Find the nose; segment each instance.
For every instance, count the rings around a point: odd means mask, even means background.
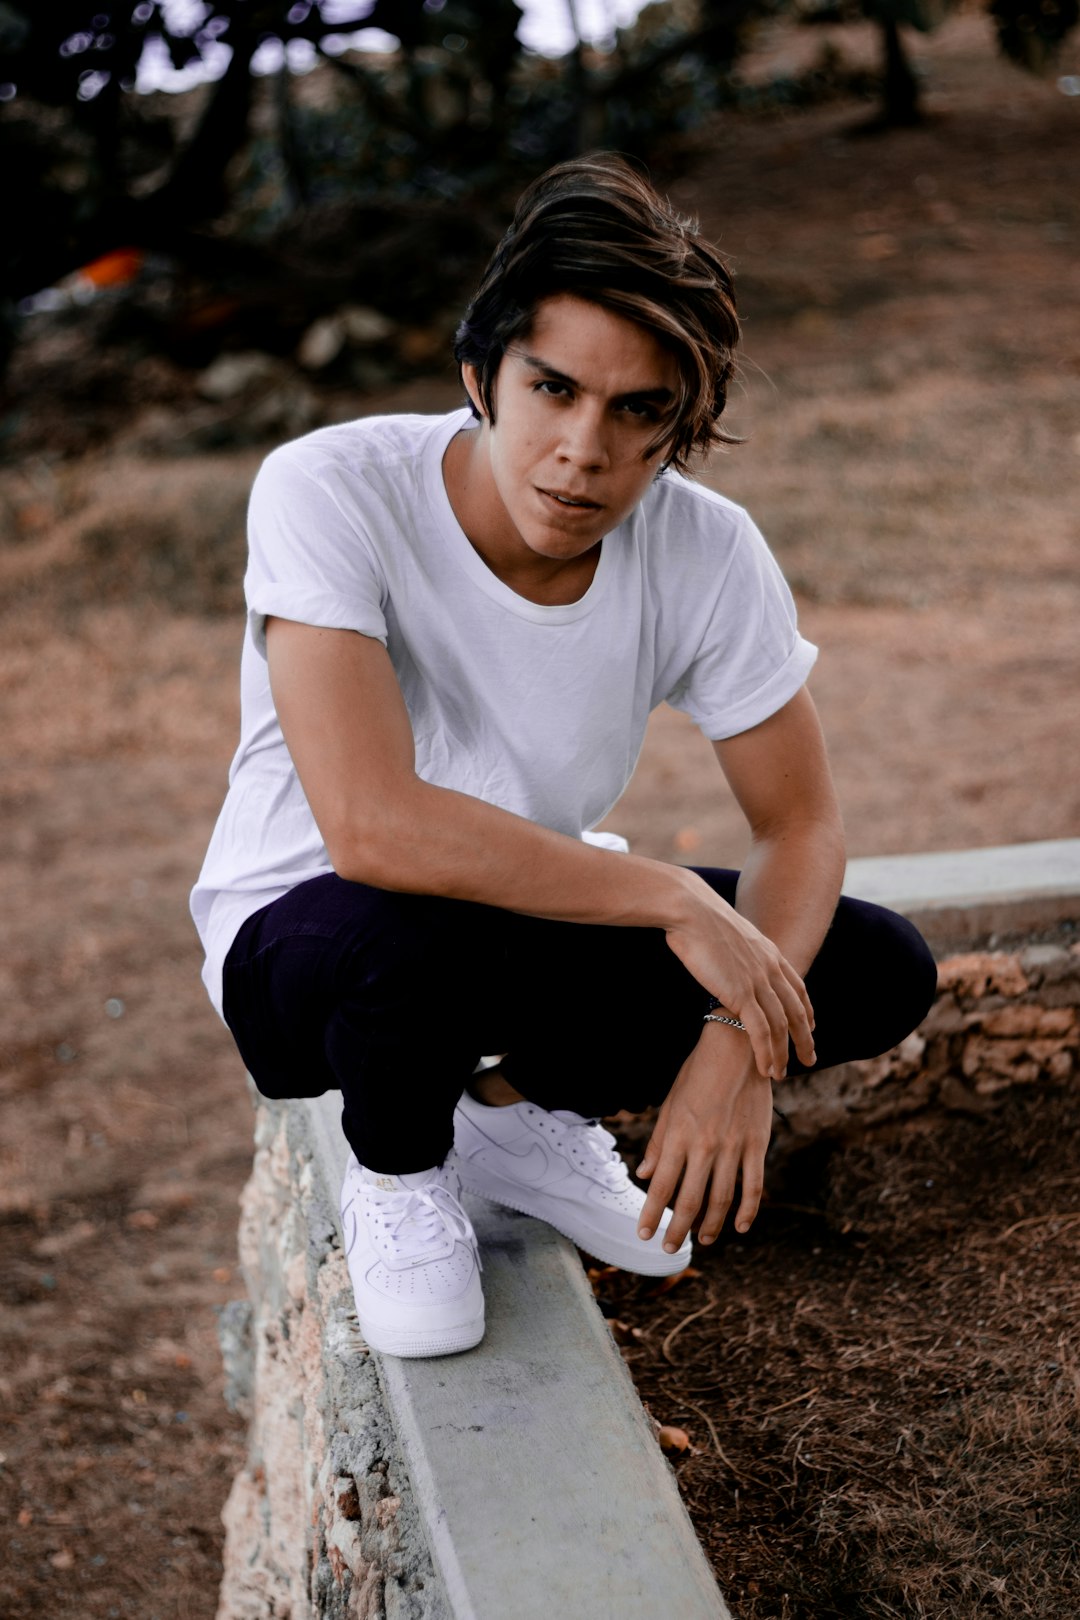
[[[609,465],[609,451],[602,406],[583,399],[562,417],[562,431],[559,453],[560,457],[574,467],[584,471],[602,471]]]

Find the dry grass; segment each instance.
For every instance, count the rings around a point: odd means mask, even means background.
[[[699,1533],[740,1620],[973,1620],[990,1614],[1062,1620],[1074,1612],[1080,1527],[1080,1373],[1077,1337],[1080,1095],[1050,1090],[1013,1093],[990,1119],[940,1117],[881,1132],[792,1166],[749,1241],[729,1235],[717,1252],[698,1251],[694,1275],[667,1292],[616,1273],[597,1280],[639,1390],[657,1418],[689,1429],[697,1449],[677,1464],[681,1487]]]

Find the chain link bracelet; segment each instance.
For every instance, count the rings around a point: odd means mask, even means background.
[[[721,1015],[714,1013],[708,1013],[703,1017],[703,1022],[711,1022],[732,1027],[746,1033],[746,1027],[739,1019],[725,1015]]]

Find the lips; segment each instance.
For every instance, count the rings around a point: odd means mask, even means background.
[[[547,489],[541,489],[540,493],[557,504],[561,508],[568,511],[596,511],[601,509],[599,503],[590,500],[583,496],[573,494],[572,492]]]

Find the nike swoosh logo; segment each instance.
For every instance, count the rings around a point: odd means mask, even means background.
[[[493,1170],[502,1171],[515,1181],[531,1184],[540,1183],[549,1174],[549,1156],[540,1142],[531,1144],[526,1155],[519,1154],[493,1141],[490,1148],[484,1155]]]
[[[341,1211],[343,1234],[345,1241],[345,1254],[346,1258],[350,1257],[358,1232],[358,1221],[354,1206],[354,1200],[350,1199],[349,1203],[344,1206]]]

